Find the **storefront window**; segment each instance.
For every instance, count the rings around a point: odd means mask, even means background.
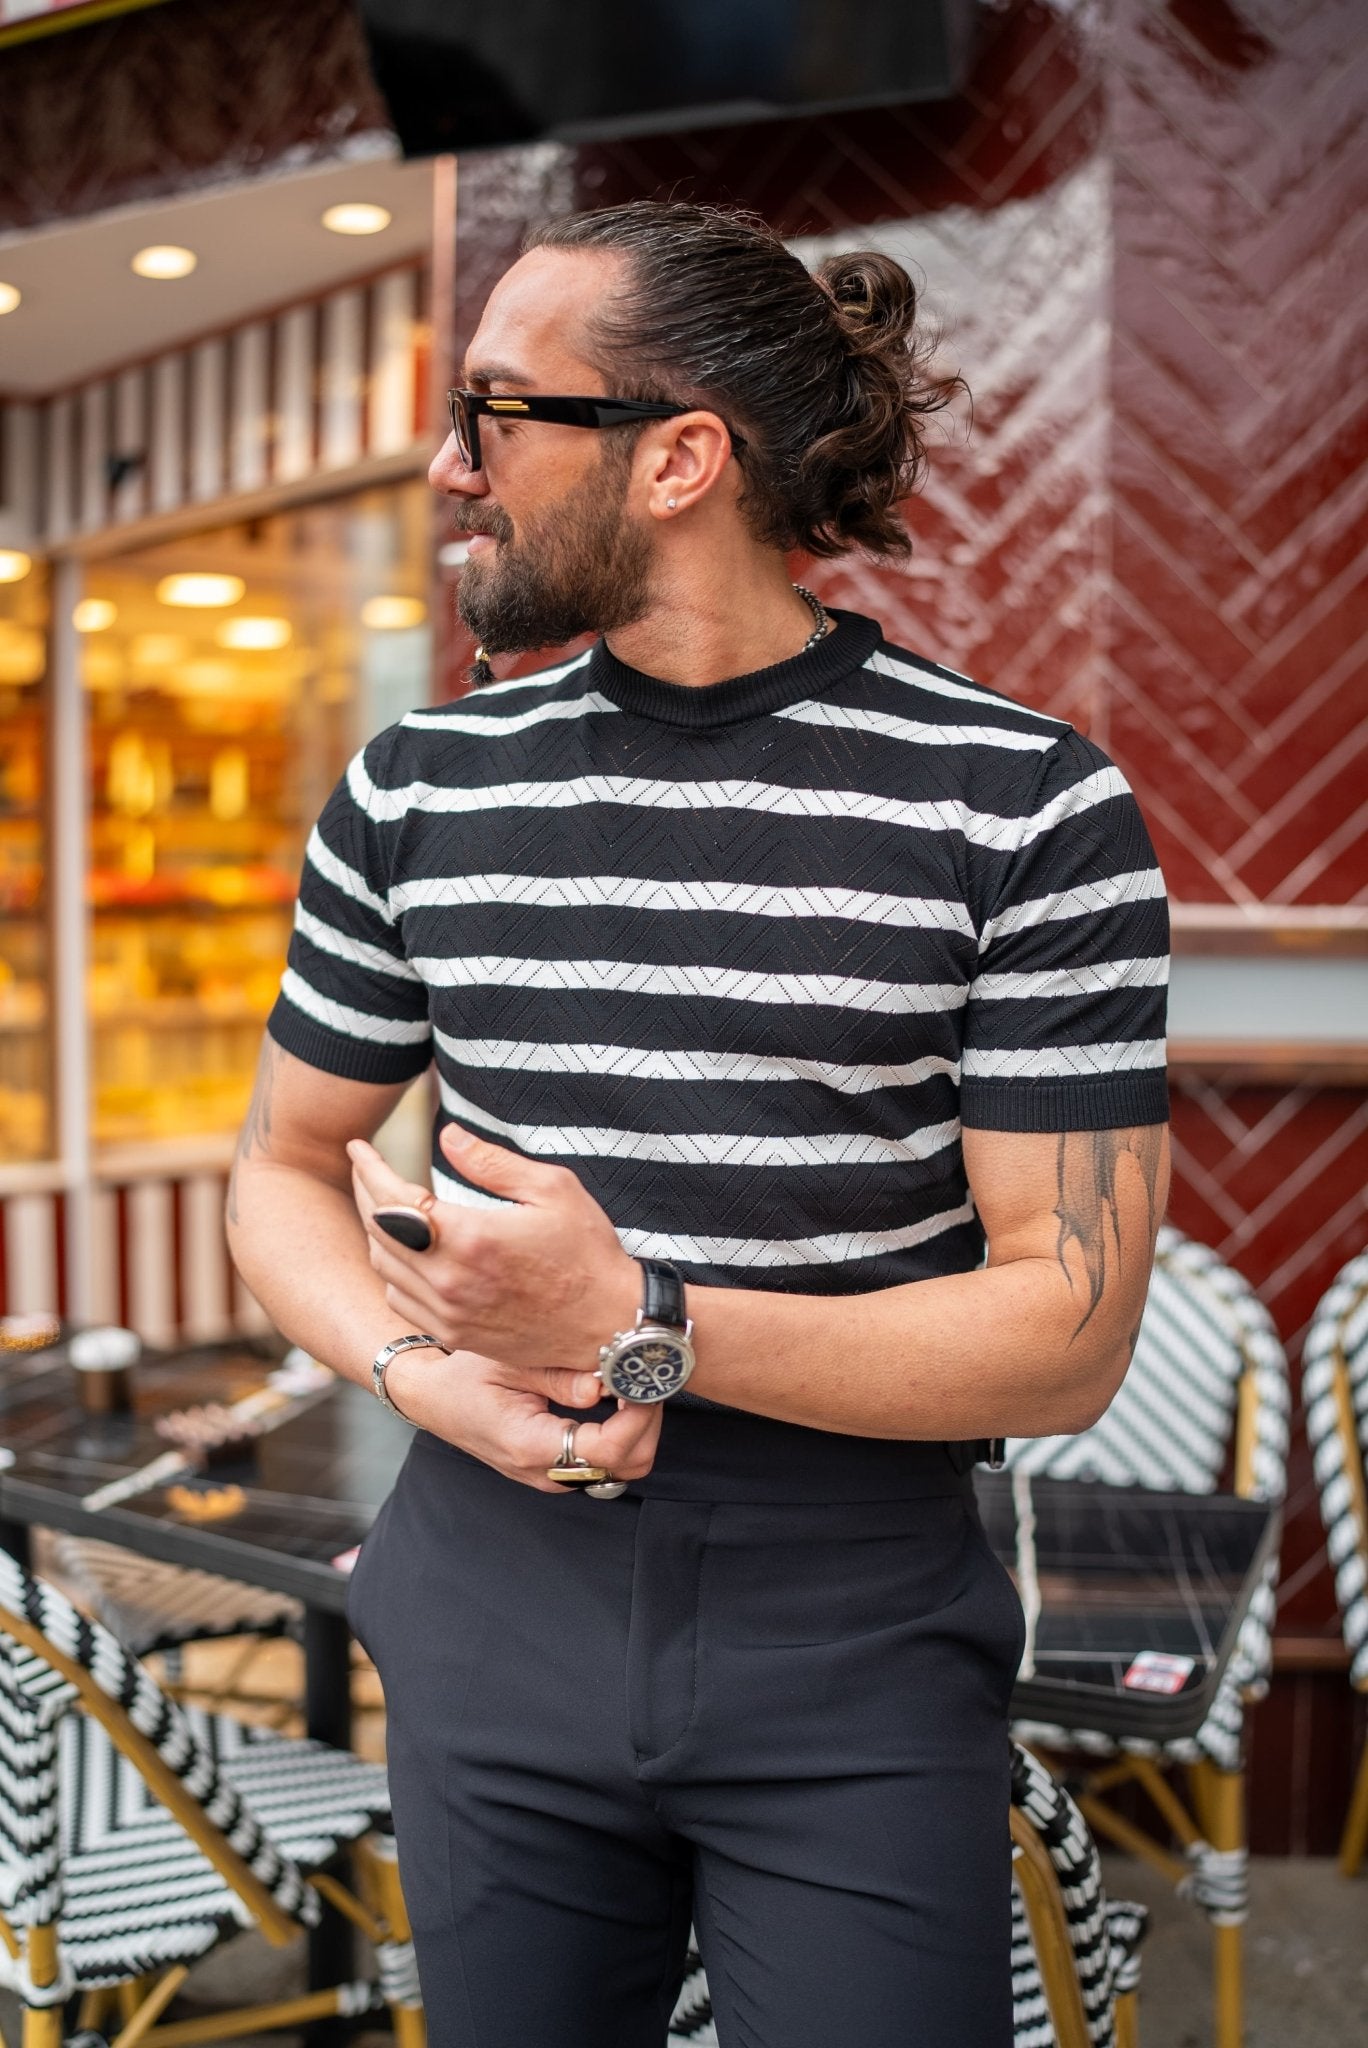
[[[124,1145],[232,1131],[246,1110],[263,1023],[279,986],[305,838],[331,787],[360,741],[428,697],[431,652],[427,619],[428,493],[418,482],[278,514],[108,560],[88,570],[81,616],[83,677],[90,709],[93,1125],[96,1145]]]
[[[17,550],[0,549],[0,1162],[22,1162],[50,1156],[55,1149],[49,1022],[50,956],[49,904],[46,883],[46,780],[50,694],[47,685],[48,578],[42,568]]]

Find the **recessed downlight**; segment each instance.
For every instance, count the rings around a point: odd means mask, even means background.
[[[73,609],[72,622],[76,632],[83,634],[91,634],[106,630],[114,624],[117,618],[117,607],[111,600],[92,597],[79,601]]]
[[[180,573],[161,578],[156,587],[156,598],[163,604],[177,607],[203,609],[225,607],[239,601],[246,591],[243,580],[235,576],[216,573]]]
[[[329,207],[322,215],[322,225],[330,231],[338,234],[362,236],[377,233],[389,226],[392,218],[390,211],[380,205],[361,202],[344,202]]]
[[[22,297],[20,290],[12,284],[0,282],[0,316],[14,311],[20,304]]]
[[[426,607],[419,599],[401,595],[377,595],[365,601],[361,608],[360,617],[363,626],[373,630],[396,630],[414,627],[422,623],[426,616]]]
[[[176,245],[151,245],[135,253],[131,260],[131,268],[141,277],[157,280],[175,280],[189,275],[196,267],[198,259],[193,251]]]
[[[32,560],[28,554],[20,550],[0,549],[0,584],[16,583],[22,580],[31,572]]]
[[[256,651],[277,650],[287,645],[292,637],[292,628],[288,619],[271,616],[238,616],[224,621],[214,636],[221,647],[238,651]]]

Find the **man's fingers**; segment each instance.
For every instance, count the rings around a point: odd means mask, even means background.
[[[348,1143],[346,1149],[355,1182],[375,1206],[401,1205],[421,1206],[425,1211],[434,1204],[430,1190],[405,1180],[391,1168],[374,1147],[364,1140],[353,1140]]]
[[[440,1149],[466,1181],[512,1200],[525,1203],[545,1203],[572,1179],[566,1169],[528,1158],[503,1146],[481,1139],[454,1123],[445,1124],[439,1138]]]

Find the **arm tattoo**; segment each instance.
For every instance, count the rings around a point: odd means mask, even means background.
[[[1123,1154],[1130,1153],[1137,1162],[1146,1190],[1151,1243],[1157,1227],[1156,1202],[1165,1126],[1153,1125],[1134,1128],[1060,1134],[1057,1157],[1058,1200],[1054,1212],[1058,1218],[1057,1259],[1073,1288],[1066,1255],[1071,1241],[1079,1248],[1087,1277],[1089,1298],[1087,1307],[1073,1334],[1078,1335],[1098,1308],[1107,1282],[1110,1261],[1120,1265],[1120,1223],[1117,1190],[1118,1163]]]
[[[269,1156],[271,1148],[271,1122],[277,1051],[275,1043],[268,1034],[264,1039],[252,1096],[238,1140],[229,1180],[226,1211],[229,1223],[236,1226],[239,1220],[238,1191],[239,1167],[255,1153]]]

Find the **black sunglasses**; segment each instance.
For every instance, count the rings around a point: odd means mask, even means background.
[[[602,430],[643,420],[676,417],[698,408],[690,406],[601,397],[561,396],[495,396],[457,388],[447,392],[453,434],[463,463],[473,472],[482,468],[479,428],[479,416],[546,422],[593,430]],[[728,429],[734,451],[746,445],[742,437]]]

